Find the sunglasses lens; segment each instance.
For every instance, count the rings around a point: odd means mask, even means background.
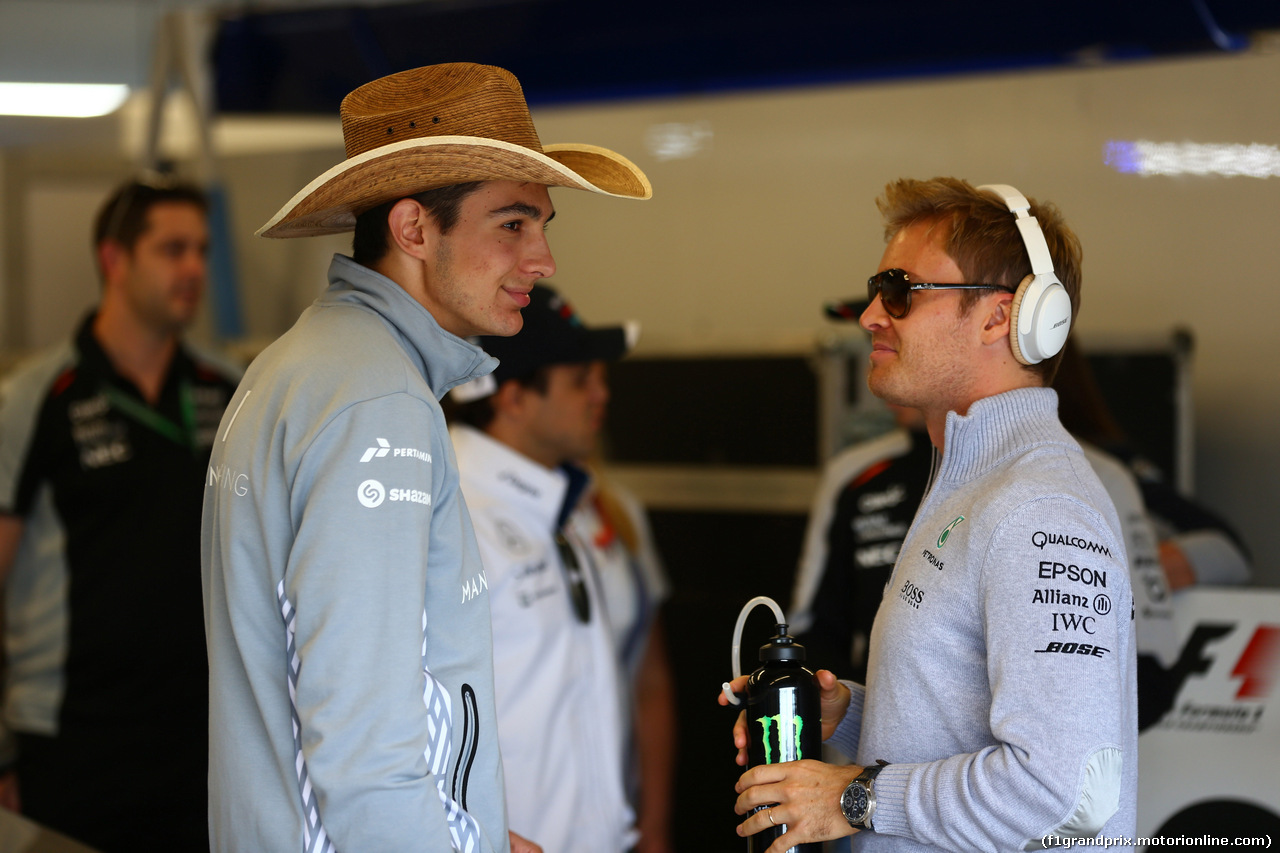
[[[900,319],[905,316],[910,306],[910,284],[906,273],[898,268],[879,272],[868,281],[868,297],[873,302],[878,292],[881,297],[885,309],[892,317]]]
[[[556,532],[555,541],[566,573],[570,599],[575,615],[581,623],[588,623],[590,619],[590,599],[583,574],[575,552],[562,533]]]

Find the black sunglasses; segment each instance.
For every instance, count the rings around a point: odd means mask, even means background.
[[[580,622],[587,624],[590,620],[590,600],[584,576],[576,553],[561,531],[556,530],[554,538],[566,576],[569,594],[574,612]]]
[[[868,301],[874,302],[878,294],[881,298],[886,312],[895,319],[903,319],[911,309],[911,292],[917,290],[972,289],[993,289],[1011,293],[1016,292],[1016,288],[1002,285],[988,284],[957,284],[913,283],[908,273],[901,269],[894,268],[880,272],[868,278]]]

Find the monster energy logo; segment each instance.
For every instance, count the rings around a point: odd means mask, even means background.
[[[801,743],[801,734],[803,727],[803,718],[791,715],[777,714],[778,715],[760,717],[755,721],[762,727],[762,740],[765,752],[765,764],[774,764],[772,740],[770,736],[771,729],[777,728],[779,754],[782,750],[783,724],[784,716],[791,720],[794,735],[795,751],[795,760],[804,758]]]

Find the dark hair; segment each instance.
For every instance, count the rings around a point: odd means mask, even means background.
[[[1126,435],[1108,408],[1101,388],[1085,355],[1073,337],[1068,337],[1061,354],[1060,368],[1052,384],[1059,397],[1059,418],[1064,427],[1076,437],[1109,451],[1129,444]]]
[[[1031,271],[1031,264],[1014,216],[994,192],[978,190],[967,182],[956,178],[936,178],[926,181],[902,179],[889,184],[877,204],[884,220],[886,242],[902,229],[922,220],[939,224],[948,229],[941,234],[942,246],[968,280],[1016,287]],[[1054,205],[1029,199],[1031,216],[1035,216],[1045,237],[1055,272],[1071,300],[1073,320],[1080,316],[1082,248],[1079,241]],[[1051,384],[1062,358],[1056,355],[1026,368],[1039,375],[1044,386]],[[964,291],[960,301],[961,312],[968,312],[983,295],[983,291]]]
[[[114,241],[131,251],[147,227],[147,216],[153,206],[164,203],[191,204],[207,215],[210,204],[205,193],[196,185],[183,182],[131,180],[117,188],[101,207],[96,217],[93,233],[93,245],[95,249],[105,241]]]
[[[392,207],[402,199],[394,199],[357,215],[352,246],[352,259],[361,265],[370,266],[381,260],[390,248],[388,217]],[[475,181],[436,188],[408,196],[423,206],[436,222],[442,234],[448,234],[457,223],[462,201],[481,186],[483,182]]]
[[[492,403],[493,395],[488,396],[465,403],[458,403],[449,394],[442,401],[442,407],[447,421],[462,423],[482,431],[486,430],[492,422],[496,414]],[[544,396],[549,389],[550,379],[549,366],[542,366],[529,375],[510,378],[506,382],[516,382],[524,387]]]

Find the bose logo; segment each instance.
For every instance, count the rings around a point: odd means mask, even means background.
[[[1071,654],[1101,657],[1110,651],[1106,648],[1089,644],[1070,642],[1066,643],[1056,642],[1051,642],[1043,649],[1035,649],[1035,653],[1050,653]]]

